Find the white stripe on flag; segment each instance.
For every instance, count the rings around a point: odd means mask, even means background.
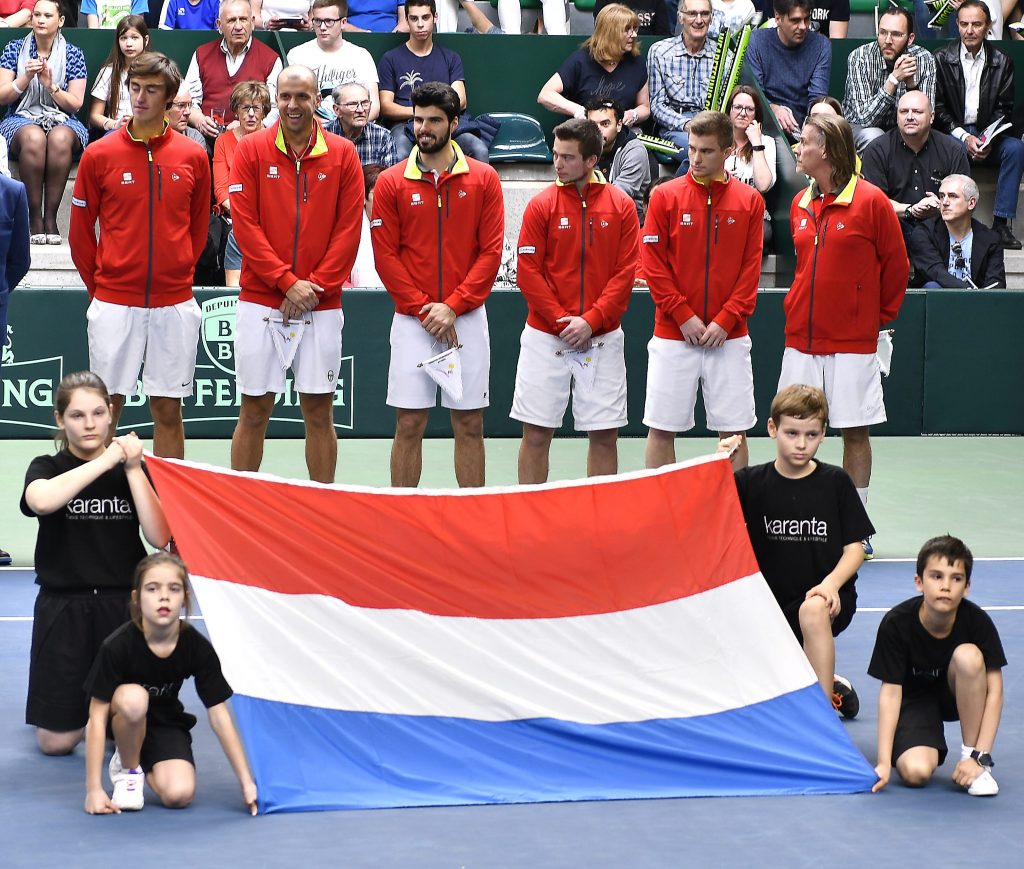
[[[248,586],[192,576],[192,580],[226,676],[235,691],[252,697],[329,709],[411,715],[446,716],[497,721],[547,717],[590,724],[696,716],[724,711],[767,700],[813,684],[816,679],[760,573],[701,594],[663,604],[614,613],[563,618],[506,620],[434,616],[415,611],[359,608],[327,596],[282,594]]]

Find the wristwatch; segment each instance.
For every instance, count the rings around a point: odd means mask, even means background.
[[[757,152],[762,152],[766,150],[766,146],[763,144],[759,145],[752,145],[751,147],[752,151]]]
[[[973,750],[970,755],[971,759],[975,760],[982,768],[990,768],[994,767],[994,762],[990,753],[976,750]]]

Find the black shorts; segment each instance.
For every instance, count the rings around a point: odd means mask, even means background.
[[[833,637],[837,636],[849,626],[856,611],[857,595],[856,588],[848,583],[839,589],[840,612],[832,622],[831,628]],[[803,638],[799,623],[799,610],[805,599],[801,598],[784,605],[780,605],[784,615],[798,641],[803,645]]]
[[[129,620],[129,592],[125,590],[99,590],[70,594],[40,589],[34,607],[26,717],[27,724],[56,732],[70,732],[84,727],[88,719],[88,701],[84,686],[101,643],[115,630]]]
[[[179,759],[184,760],[195,766],[192,748],[192,739],[189,730],[178,726],[147,722],[147,728],[140,754],[140,762],[144,772],[149,773],[155,764],[163,761]]]
[[[944,721],[955,721],[959,719],[954,696],[944,682],[933,690],[903,697],[893,744],[892,756],[894,762],[908,749],[920,746],[935,748],[939,755],[938,765],[943,765],[948,750],[944,735]]]

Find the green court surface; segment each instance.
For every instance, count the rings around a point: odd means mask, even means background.
[[[1008,557],[1024,555],[1024,439],[1017,437],[874,438],[874,468],[868,508],[878,534],[873,540],[877,557],[912,558],[926,538],[948,532],[964,538],[977,556]],[[52,442],[44,440],[14,440],[0,443],[0,546],[12,554],[16,566],[31,567],[36,530],[34,521],[21,515],[18,504],[25,469],[34,456],[52,450]],[[388,484],[390,440],[340,440],[337,482],[381,487]],[[280,476],[306,478],[302,441],[289,439],[267,441],[263,470]],[[423,486],[442,487],[455,486],[451,440],[427,440],[424,449]],[[551,480],[577,479],[585,474],[585,441],[576,437],[554,440],[551,453]],[[517,439],[488,439],[487,444],[487,480],[490,485],[513,485],[516,481]],[[191,440],[186,447],[190,459],[227,467],[229,460],[228,440]],[[620,470],[629,471],[643,468],[643,439],[620,440]],[[678,439],[677,456],[682,459],[714,451],[715,441],[708,439]],[[764,436],[750,439],[751,463],[765,462],[774,457],[774,442]],[[831,435],[818,455],[830,464],[841,462],[841,439]]]

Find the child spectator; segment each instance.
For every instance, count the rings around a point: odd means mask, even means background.
[[[1002,669],[1007,663],[998,632],[988,614],[968,599],[974,557],[960,539],[946,535],[928,540],[918,554],[914,582],[920,594],[897,605],[882,618],[867,673],[881,681],[878,718],[877,791],[887,785],[894,765],[904,783],[912,787],[925,786],[947,755],[943,721],[960,721],[963,744],[951,778],[973,796],[995,796],[999,789],[991,771],[994,765],[991,754],[1003,706]]]
[[[131,595],[131,619],[105,639],[89,673],[86,690],[90,697],[89,725],[86,747],[86,790],[85,811],[92,815],[142,810],[144,804],[143,785],[146,780],[164,806],[181,809],[190,803],[195,793],[195,771],[190,732],[197,719],[186,711],[177,696],[184,680],[194,676],[198,695],[208,710],[209,721],[238,779],[244,802],[253,816],[257,811],[257,791],[226,702],[233,693],[222,673],[219,659],[209,640],[179,616],[190,611],[188,577],[184,564],[175,556],[162,551],[144,558],[134,570]],[[117,744],[108,767],[114,795],[109,800],[101,780],[101,770],[108,728]]]
[[[142,15],[128,15],[117,24],[114,43],[104,64],[97,75],[91,94],[92,100],[90,115],[90,125],[95,129],[105,132],[117,129],[132,119],[132,109],[127,77],[128,68],[132,60],[147,49],[150,41],[149,30]]]
[[[87,29],[109,29],[117,27],[123,19],[130,15],[142,16],[149,11],[148,0],[82,0],[80,8],[80,14],[85,16]]]
[[[802,646],[825,694],[844,717],[854,718],[859,710],[858,696],[848,681],[835,675],[835,637],[848,627],[856,609],[856,573],[863,560],[862,540],[874,531],[850,477],[842,469],[814,459],[825,435],[829,404],[819,388],[794,383],[781,391],[773,398],[767,432],[777,443],[776,461],[739,470],[734,476],[752,546],[760,568],[791,628]],[[720,450],[740,444],[737,438],[721,441]]]
[[[39,589],[34,611],[26,722],[36,727],[38,744],[45,755],[69,754],[82,738],[87,720],[87,699],[82,687],[101,642],[127,618],[133,567],[146,554],[138,531],[155,547],[165,547],[170,537],[163,510],[142,464],[142,444],[134,434],[113,438],[111,400],[104,382],[90,371],[65,375],[57,388],[54,411],[61,448],[57,454],[37,456],[29,465],[21,502],[22,514],[39,519],[34,561]]]

